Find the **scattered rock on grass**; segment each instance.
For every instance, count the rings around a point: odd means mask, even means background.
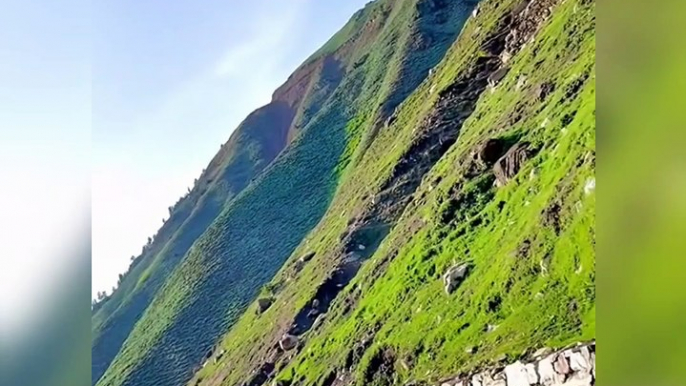
[[[297,346],[298,342],[298,338],[295,336],[289,334],[285,334],[281,339],[279,342],[279,345],[282,350],[287,351],[294,349]]]
[[[257,310],[258,314],[261,314],[265,312],[273,303],[273,299],[271,298],[259,298],[257,302]]]
[[[465,263],[461,263],[452,267],[444,274],[443,279],[446,293],[451,294],[462,282],[466,276],[469,269],[469,265]]]

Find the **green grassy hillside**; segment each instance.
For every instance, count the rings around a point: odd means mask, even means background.
[[[123,342],[97,385],[173,385],[185,383],[201,363],[206,352],[235,321],[301,242],[325,213],[340,181],[343,159],[355,153],[356,145],[386,118],[388,106],[397,105],[427,76],[430,68],[436,65],[458,34],[473,5],[465,2],[405,1],[380,1],[369,5],[351,20],[355,27],[345,27],[351,32],[334,38],[325,50],[307,60],[275,95],[275,99],[284,101],[293,115],[285,131],[273,129],[272,119],[259,119],[274,111],[258,111],[248,118],[254,128],[265,122],[265,130],[256,130],[263,135],[252,142],[264,147],[264,142],[284,133],[288,145],[270,165],[257,174],[268,162],[255,162],[254,145],[239,142],[242,133],[251,133],[250,129],[240,128],[232,138],[237,138],[232,158],[224,148],[211,165],[231,163],[233,169],[222,166],[223,175],[206,171],[203,176],[219,189],[216,179],[235,178],[244,183],[250,182],[247,176],[254,175],[253,181],[235,196],[227,196],[221,206],[221,212],[207,229],[196,227],[178,233],[177,237],[187,236],[191,232],[202,232],[185,254],[180,253],[169,271],[159,269],[167,262],[165,255],[152,258],[144,272],[138,275],[138,286],[152,282],[153,274],[163,279],[128,317],[127,328],[118,331],[117,342]],[[360,130],[350,130],[348,121],[361,116]],[[112,328],[116,330],[123,323],[110,317]],[[422,39],[429,39],[431,44],[416,44]],[[312,74],[321,81],[312,81]]]
[[[522,357],[543,346],[559,346],[595,338],[595,2],[591,0],[532,0],[528,2],[485,0],[437,67],[399,106],[388,125],[374,126],[365,110],[349,121],[346,131],[352,138],[338,168],[340,179],[331,202],[321,221],[310,231],[272,281],[262,290],[261,297],[271,297],[275,302],[262,314],[254,304],[222,339],[204,367],[192,379],[189,385],[268,385],[347,385],[434,384],[442,378]],[[450,268],[463,263],[470,269],[452,292],[446,293],[443,276]],[[297,342],[292,350],[282,348],[284,333]]]

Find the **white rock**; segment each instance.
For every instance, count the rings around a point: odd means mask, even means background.
[[[560,385],[569,386],[591,386],[593,382],[593,377],[589,374],[579,373],[575,373],[570,377],[563,383]]]
[[[521,361],[517,361],[505,367],[505,373],[507,381],[507,386],[530,386],[532,383],[529,382],[529,377],[525,365],[520,362]]]
[[[450,268],[444,275],[443,278],[445,289],[448,294],[452,293],[459,285],[465,277],[467,272],[469,268],[469,264],[460,264]]]
[[[482,379],[482,374],[474,374],[476,375],[472,376],[470,384],[472,385],[470,386],[483,386]]]
[[[530,385],[533,385],[538,384],[539,378],[539,377],[536,371],[535,366],[535,365],[531,363],[525,365],[525,369],[527,376],[528,381]]]
[[[281,339],[279,342],[279,346],[280,346],[282,350],[287,351],[294,349],[297,346],[298,342],[298,338],[294,336],[289,334],[285,334]]]
[[[580,372],[590,374],[592,369],[591,358],[589,349],[585,346],[581,346],[578,350],[571,351],[568,356],[571,369],[576,372]]]
[[[544,261],[542,260],[541,259],[539,266],[540,264],[541,271],[541,275],[543,276],[547,276],[548,272],[547,266],[546,266]]]
[[[555,371],[552,364],[554,359],[557,358],[555,354],[552,355],[547,357],[538,362],[537,366],[538,372],[540,379],[540,384],[544,386],[554,386],[562,384],[564,378]]]
[[[486,373],[484,377],[483,376],[482,385],[485,386],[508,386],[507,382],[503,373],[498,373],[491,377],[491,376]]]
[[[588,179],[584,187],[584,191],[586,195],[588,195],[594,191],[596,187],[596,182],[595,178],[592,178]]]

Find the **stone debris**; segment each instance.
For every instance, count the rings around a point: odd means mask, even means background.
[[[492,375],[487,372],[481,374],[480,383],[481,381],[481,386],[507,386],[507,382],[505,376],[505,374],[500,372]]]
[[[498,325],[494,325],[488,324],[485,329],[486,332],[488,333],[493,332],[497,330],[499,326]]]
[[[505,373],[508,386],[530,386],[538,383],[538,375],[533,364],[524,364],[519,361],[505,367]]]
[[[562,376],[555,371],[553,367],[553,361],[556,355],[552,355],[545,358],[538,362],[537,367],[538,373],[540,380],[540,384],[544,386],[548,386],[561,385],[564,380],[564,376]]]
[[[580,344],[576,347],[556,352],[549,348],[542,348],[534,352],[533,356],[534,362],[526,363],[519,360],[504,367],[489,371],[483,371],[466,377],[456,377],[451,380],[438,382],[439,386],[595,386],[595,342],[588,344]]]
[[[558,374],[565,375],[569,374],[571,371],[567,358],[563,353],[560,354],[558,354],[554,362],[553,363],[553,367],[554,369]]]
[[[596,182],[595,178],[590,178],[586,183],[584,187],[584,193],[587,195],[591,194],[595,189],[596,187]]]
[[[570,350],[565,354],[568,356],[571,370],[575,372],[579,372],[591,374],[592,368],[590,351],[588,347],[582,346],[576,351]]]

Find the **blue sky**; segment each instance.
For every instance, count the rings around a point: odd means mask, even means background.
[[[153,235],[167,214],[167,208],[182,195],[243,118],[254,109],[268,102],[272,93],[294,69],[341,27],[367,0],[327,0],[173,1],[107,0],[93,3],[92,46],[92,117],[93,291],[111,288],[120,272],[126,270],[130,256],[138,254],[147,237]]]

